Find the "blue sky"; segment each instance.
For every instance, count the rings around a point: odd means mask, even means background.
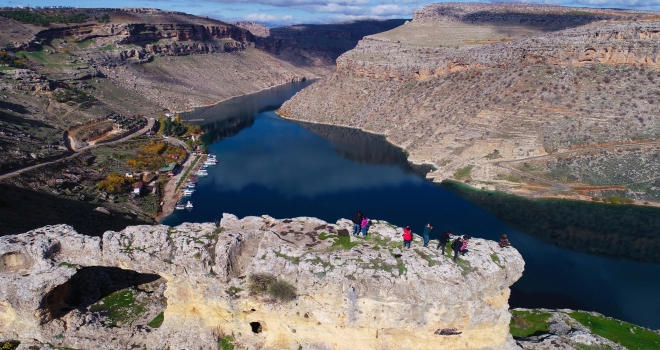
[[[199,15],[207,16],[227,21],[249,20],[266,24],[270,26],[294,24],[299,23],[328,23],[360,18],[378,18],[382,19],[397,18],[411,18],[414,10],[427,4],[440,1],[408,0],[116,0],[112,1],[84,0],[0,0],[0,6],[62,6],[85,7],[150,7],[184,12]],[[518,0],[527,3],[541,3],[574,6],[630,8],[637,9],[660,10],[660,0]]]

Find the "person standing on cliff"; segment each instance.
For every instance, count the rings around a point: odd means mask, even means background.
[[[428,246],[428,243],[430,239],[430,233],[433,228],[433,227],[430,222],[424,227],[423,234],[423,242],[424,242],[423,246],[426,247]]]
[[[436,249],[440,249],[438,248],[442,247],[442,255],[446,254],[445,253],[445,250],[446,244],[452,237],[453,239],[453,233],[452,235],[451,231],[445,231],[440,236],[438,245]]]
[[[460,236],[453,241],[451,246],[453,251],[454,251],[454,256],[453,261],[456,261],[458,257],[458,255],[463,244],[462,239]]]
[[[358,235],[361,229],[361,225],[363,217],[363,215],[361,212],[357,212],[357,214],[353,217],[352,221],[354,224],[353,231],[353,235]]]
[[[361,222],[362,236],[365,237],[366,237],[369,227],[371,224],[370,220],[369,219],[365,214]]]
[[[412,232],[412,231],[409,226],[406,226],[403,230],[403,238],[404,242],[403,243],[403,247],[405,247],[410,248],[412,239],[413,239]]]

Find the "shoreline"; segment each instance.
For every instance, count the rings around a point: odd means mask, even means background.
[[[309,77],[303,77],[303,79],[298,81],[290,81],[278,84],[273,85],[262,89],[233,96],[223,99],[217,101],[213,103],[202,105],[197,106],[193,106],[191,109],[179,111],[171,111],[176,114],[186,113],[190,113],[195,111],[195,110],[200,108],[211,107],[221,103],[226,102],[232,99],[249,95],[257,93],[271,89],[277,87],[288,84],[295,83],[299,83],[307,81],[313,81],[321,79],[321,77],[307,78]]]
[[[190,176],[203,165],[203,161],[199,160],[201,158],[207,156],[205,155],[196,156],[188,153],[193,156],[188,157],[182,166],[180,173],[170,178],[164,187],[161,210],[154,218],[154,219],[159,225],[162,220],[170,215],[174,212],[174,208],[176,204],[180,199],[182,194],[177,185],[181,181],[185,181],[181,178],[185,175]],[[197,163],[194,166],[186,175],[186,168],[186,167],[190,167],[194,159],[198,159]]]
[[[420,166],[429,165],[435,168],[435,164],[423,162],[418,163],[409,159],[409,153],[405,152],[403,148],[390,140],[386,135],[357,127],[335,123],[326,123],[314,121],[309,121],[288,116],[280,113],[279,109],[274,112],[280,117],[287,120],[296,121],[313,124],[336,126],[353,129],[374,135],[384,137],[386,141],[400,149],[407,155],[406,160],[412,165]],[[501,190],[494,186],[494,188],[486,188],[486,190],[494,191],[529,199],[541,198],[546,199],[573,200],[586,202],[603,203],[605,202],[594,202],[590,196],[576,195],[572,196],[568,196],[562,193],[558,193],[554,195],[548,194],[544,194],[536,196],[528,196],[514,192]],[[427,175],[424,179],[440,186],[445,181],[453,181],[458,182],[475,190],[484,190],[484,186],[479,186],[479,184],[474,184],[450,178],[431,177]],[[652,202],[645,202],[649,204],[636,200],[635,202],[624,205],[633,205],[645,207],[660,207],[660,203]],[[513,158],[511,161],[523,161],[524,159],[517,160]],[[631,145],[621,145],[624,146],[633,146]]]

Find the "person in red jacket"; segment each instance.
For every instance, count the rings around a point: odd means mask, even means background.
[[[412,231],[409,226],[406,226],[403,230],[403,241],[404,239],[403,247],[405,247],[410,248],[411,242],[413,238],[412,233]]]

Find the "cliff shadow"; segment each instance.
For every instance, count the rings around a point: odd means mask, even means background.
[[[478,190],[455,181],[443,181],[441,186],[489,212],[515,229],[553,245],[579,252],[608,257],[651,263],[660,263],[660,208],[632,205],[621,205],[558,199],[531,199],[499,192]]]
[[[136,299],[134,295],[142,292],[147,293],[152,293],[164,282],[158,274],[143,274],[130,270],[125,270],[114,267],[93,266],[81,268],[66,282],[54,288],[43,297],[40,305],[42,321],[43,323],[64,317],[72,311],[78,309],[80,313],[99,312],[101,316],[113,318],[112,312],[121,312],[123,308],[132,308],[137,312],[141,307],[135,305],[141,301]],[[124,293],[115,293],[126,290]]]
[[[109,216],[94,210],[103,204],[64,198],[39,191],[28,189],[6,184],[0,184],[0,236],[21,233],[48,225],[65,224],[73,226],[77,232],[91,236],[100,236],[107,230],[119,231],[130,225],[152,224],[150,222],[146,222],[129,213],[113,211],[113,215]]]
[[[357,43],[366,36],[388,31],[404,24],[407,19],[374,20],[373,19],[350,21],[332,24],[305,24],[274,28],[270,29],[270,36],[263,38],[255,38],[257,47],[297,66],[307,67],[312,66],[318,66],[320,61],[328,65],[334,65],[337,58],[342,54],[356,47]]]
[[[511,12],[478,11],[458,17],[460,21],[467,24],[478,25],[503,26],[501,25],[516,26],[520,26],[543,31],[548,32],[578,27],[594,22],[612,18],[612,16],[601,15],[584,11],[577,11],[562,13],[530,13],[510,11]]]
[[[357,162],[371,164],[395,165],[407,172],[412,172],[424,178],[427,173],[433,170],[433,167],[429,165],[415,165],[408,162],[407,155],[402,149],[388,142],[384,136],[365,132],[358,129],[345,127],[322,124],[309,123],[298,121],[293,121],[297,124],[330,142],[337,153],[343,157]]]

